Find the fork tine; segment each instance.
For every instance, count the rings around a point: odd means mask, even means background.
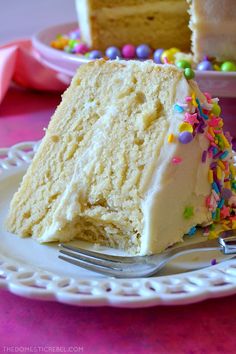
[[[110,261],[116,263],[134,263],[138,261],[140,257],[139,256],[127,257],[119,256],[115,256],[104,254],[97,252],[89,250],[83,249],[69,245],[67,245],[62,243],[58,245],[60,246],[59,247],[72,251],[81,255],[86,255],[86,256],[107,261]]]
[[[122,269],[122,264],[114,262],[112,262],[108,260],[99,259],[95,258],[90,258],[89,256],[77,254],[76,253],[61,249],[61,250],[58,251],[64,255],[74,258],[80,261],[86,262],[94,265],[108,268],[113,269]],[[121,265],[120,266],[120,267],[117,266]]]
[[[94,265],[90,263],[84,262],[77,259],[70,258],[59,255],[58,259],[59,258],[67,262],[72,264],[83,268],[90,271],[98,272],[102,274],[114,277],[121,278],[126,276],[124,276],[125,274],[121,271],[123,270],[112,269],[100,266]]]

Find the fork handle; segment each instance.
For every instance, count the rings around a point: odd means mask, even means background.
[[[191,244],[187,245],[180,245],[172,248],[163,252],[163,256],[165,253],[165,256],[172,257],[180,253],[188,253],[198,251],[210,251],[217,250],[221,251],[224,255],[235,254],[236,252],[236,230],[230,230],[220,233],[218,238]]]

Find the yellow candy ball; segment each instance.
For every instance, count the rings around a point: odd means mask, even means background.
[[[191,133],[193,132],[193,128],[192,125],[186,122],[184,122],[180,124],[179,127],[179,131],[182,132],[187,131]]]
[[[221,108],[220,107],[217,103],[213,103],[213,106],[211,111],[216,117],[220,116],[221,112]]]
[[[181,51],[177,48],[173,48],[175,47],[171,48],[167,50],[163,51],[162,55],[161,56],[161,62],[164,63],[165,63],[165,57],[169,64],[170,63],[174,63],[175,61],[175,54]]]

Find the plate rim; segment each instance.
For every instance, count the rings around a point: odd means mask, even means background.
[[[0,288],[4,288],[14,294],[33,299],[56,301],[61,303],[79,306],[107,306],[129,308],[140,308],[161,305],[181,305],[193,303],[213,298],[236,294],[236,260],[226,261],[216,265],[201,269],[179,274],[147,278],[125,279],[117,279],[109,277],[99,278],[94,277],[84,278],[67,277],[32,265],[24,264],[4,255],[0,249]],[[27,168],[33,157],[41,141],[26,141],[12,146],[8,148],[0,148],[0,184],[10,176],[12,176]]]

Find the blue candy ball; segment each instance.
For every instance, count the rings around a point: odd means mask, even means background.
[[[121,53],[119,49],[117,47],[113,46],[108,48],[107,48],[105,53],[108,58],[112,60],[116,59],[117,57],[121,57]]]
[[[213,67],[212,63],[210,62],[211,61],[205,60],[201,62],[200,62],[197,67],[197,70],[204,71],[214,70]]]
[[[148,59],[151,53],[151,49],[148,45],[144,44],[139,45],[136,49],[136,54],[137,58],[142,59]]]
[[[90,52],[89,55],[89,59],[98,59],[102,57],[102,53],[101,52],[97,50],[94,50]]]
[[[162,64],[161,58],[162,54],[164,51],[164,49],[159,49],[155,50],[153,57],[154,62],[158,64]]]
[[[185,132],[181,132],[178,137],[179,142],[183,144],[186,144],[190,143],[193,139],[193,137],[192,133],[191,133],[187,131],[183,131]]]

